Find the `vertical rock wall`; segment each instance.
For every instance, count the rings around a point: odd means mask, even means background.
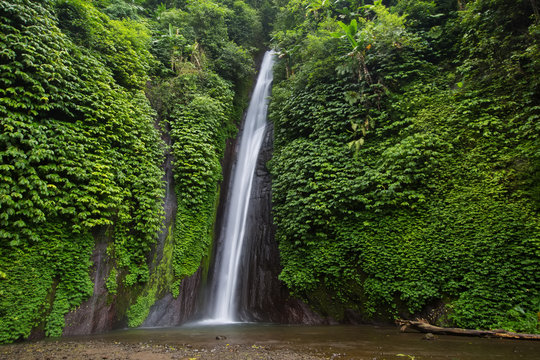
[[[205,309],[206,293],[207,274],[205,274],[202,265],[195,274],[183,280],[178,297],[174,298],[171,293],[167,293],[155,302],[151,308],[148,317],[142,325],[148,327],[157,327],[176,326],[189,321],[196,320],[203,317]],[[215,230],[214,239],[218,239],[227,200],[228,190],[233,162],[236,157],[236,139],[230,139],[227,143],[223,160],[221,164],[223,171],[223,180],[220,189],[220,195],[215,226]],[[210,265],[210,275],[212,272],[212,265]],[[172,174],[171,181],[173,181]]]
[[[298,323],[309,324],[322,323],[323,319],[314,313],[302,302],[291,297],[283,284],[277,279],[281,270],[278,246],[275,240],[275,229],[272,216],[272,205],[271,176],[265,164],[272,158],[273,140],[273,124],[268,124],[263,144],[258,159],[252,187],[246,230],[246,245],[241,262],[240,297],[240,313],[245,320],[284,323]]]
[[[170,292],[166,293],[161,299],[157,300],[151,308],[148,316],[142,326],[145,327],[163,327],[176,326],[186,322],[192,320],[197,310],[197,303],[202,272],[200,267],[199,270],[192,276],[184,279],[181,284],[179,296],[175,299]]]
[[[127,326],[126,311],[143,289],[139,288],[126,290],[120,283],[116,295],[109,294],[105,284],[113,265],[107,254],[107,245],[111,240],[104,229],[99,233],[94,234],[96,245],[92,256],[93,266],[91,273],[91,277],[94,283],[93,295],[78,308],[68,313],[65,317],[66,326],[64,328],[63,335],[79,335],[109,331],[113,329]],[[184,320],[186,311],[191,308],[191,300],[197,292],[189,289],[197,289],[199,277],[196,273],[192,278],[183,280],[181,292],[186,294],[175,299],[169,294],[163,295],[151,309],[149,316],[143,325],[150,326],[169,326],[176,325]],[[164,170],[163,180],[165,184],[164,215],[163,227],[156,244],[149,258],[151,274],[157,272],[159,264],[163,261],[166,249],[166,243],[173,234],[169,234],[170,229],[174,229],[174,222],[176,215],[177,205],[172,164],[172,154],[167,151],[163,166]],[[168,129],[162,132],[162,139],[168,146],[172,145]],[[160,127],[157,120],[156,127]]]
[[[283,323],[293,323],[314,324],[326,322],[323,318],[314,313],[302,302],[291,297],[285,287],[278,279],[280,268],[278,245],[275,240],[275,228],[272,221],[271,188],[271,177],[266,165],[272,156],[273,140],[273,126],[269,123],[257,163],[253,184],[246,233],[247,239],[241,262],[240,295],[239,309],[243,320]],[[120,327],[126,326],[125,312],[136,294],[127,293],[120,287],[118,295],[108,295],[105,283],[112,267],[106,252],[107,238],[104,232],[96,237],[96,247],[93,254],[94,267],[91,275],[95,283],[94,294],[77,309],[66,315],[66,325],[64,335],[86,334],[107,331]],[[211,283],[215,269],[210,265],[208,279],[201,268],[192,276],[183,280],[179,295],[176,299],[166,290],[158,297],[143,325],[147,327],[159,327],[174,326],[203,317],[208,301],[206,287],[206,283]],[[164,164],[166,188],[164,229],[152,255],[151,272],[155,271],[163,258],[170,229],[174,229],[174,221],[177,207],[172,169],[172,156],[168,153]],[[222,164],[224,178],[221,186],[220,199],[215,227],[214,258],[220,256],[220,233],[225,212],[231,173],[237,150],[237,140],[229,140]],[[166,143],[170,144],[170,139],[166,131],[162,137]]]
[[[65,315],[65,326],[63,331],[63,335],[82,335],[107,331],[119,326],[119,320],[116,313],[116,304],[110,301],[105,284],[106,279],[111,270],[112,266],[108,260],[108,256],[106,252],[107,244],[107,238],[105,234],[96,234],[96,245],[92,257],[93,265],[91,277],[94,283],[94,288],[93,295],[75,310]]]
[[[198,290],[201,279],[201,267],[197,272],[190,277],[184,279],[181,284],[178,298],[174,298],[168,289],[161,289],[162,293],[158,295],[158,299],[150,309],[149,314],[141,326],[146,327],[159,327],[176,326],[189,320],[194,312],[198,296]],[[172,163],[173,158],[172,154],[168,153],[165,165],[166,176],[165,179],[167,186],[165,202],[165,210],[164,231],[160,236],[156,252],[156,260],[153,266],[157,266],[162,260],[164,253],[168,249],[165,245],[166,241],[172,241],[174,235],[169,233],[169,229],[172,231],[175,227],[175,221],[177,208],[177,204]],[[163,138],[167,145],[171,147],[170,128],[164,133]],[[169,246],[168,251],[172,251],[173,247]]]

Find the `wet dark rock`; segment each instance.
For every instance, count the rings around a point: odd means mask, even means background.
[[[271,159],[273,147],[273,125],[269,123],[257,162],[253,183],[247,222],[246,234],[248,246],[244,249],[239,282],[241,286],[239,295],[241,314],[244,320],[283,323],[319,324],[325,322],[323,318],[311,311],[309,307],[299,300],[291,297],[286,287],[277,279],[281,270],[278,246],[275,240],[275,228],[272,215],[272,199],[271,176],[266,166],[267,162]]]
[[[187,313],[192,311],[197,292],[195,290],[198,286],[200,278],[200,270],[192,276],[183,280],[181,284],[180,292],[180,296],[174,298],[171,293],[160,294],[160,296],[150,309],[149,314],[142,325],[143,327],[164,326],[174,326],[186,321],[188,315]],[[165,216],[162,233],[160,234],[155,252],[156,260],[152,265],[151,270],[160,263],[165,251],[165,244],[166,240],[169,235],[169,229],[174,229],[174,222],[176,215],[177,207],[177,203],[172,162],[173,158],[171,153],[167,151],[166,158],[164,163],[166,190],[164,206]],[[166,124],[166,130],[162,134],[162,140],[170,147],[172,143],[169,133],[170,129],[170,124]]]
[[[364,324],[368,321],[367,320],[363,315],[352,309],[345,309],[343,315],[343,323],[355,325]]]
[[[161,299],[157,300],[151,308],[148,316],[143,323],[142,327],[151,327],[160,326],[158,327],[175,326],[184,323],[192,319],[193,315],[197,309],[197,302],[202,274],[202,270],[200,267],[195,274],[183,280],[180,287],[180,294],[176,299],[169,293],[165,294]]]
[[[113,329],[119,322],[116,312],[116,307],[114,302],[108,302],[108,295],[105,283],[107,277],[112,267],[106,252],[107,244],[109,240],[105,233],[105,229],[100,233],[93,234],[96,238],[96,245],[92,257],[93,265],[91,277],[94,284],[94,288],[93,295],[87,300],[82,303],[80,307],[65,315],[65,326],[63,332],[63,336],[81,335],[107,331]]]
[[[94,283],[93,295],[78,308],[65,316],[66,325],[62,335],[80,335],[103,332],[126,326],[125,313],[131,302],[138,295],[131,290],[126,290],[119,284],[118,294],[113,296],[108,293],[105,283],[113,265],[107,254],[107,246],[112,240],[107,234],[107,229],[103,228],[94,233],[96,244],[92,257],[93,266],[91,276]],[[158,240],[149,258],[156,259],[150,265],[150,272],[155,272],[157,265],[161,262],[165,248],[165,242],[169,234],[169,228],[173,227],[177,209],[172,161],[172,154],[166,152],[163,166],[164,172],[163,180],[166,185],[165,190],[164,207],[165,215],[161,231],[158,236]],[[172,306],[171,312],[162,314],[161,318],[169,316],[175,320],[183,317],[175,310],[179,308],[183,310],[187,307],[183,298],[173,299],[170,294],[157,305],[165,308],[176,301],[178,306]],[[182,283],[182,291],[186,291],[187,296],[194,294],[188,290],[198,286],[192,282],[197,280],[187,279]],[[162,131],[162,139],[166,144],[171,145],[171,139],[167,131]],[[158,325],[160,320],[164,325],[176,325],[161,319],[155,320]],[[160,124],[156,123],[156,128],[160,128]],[[150,312],[155,317],[160,317]]]

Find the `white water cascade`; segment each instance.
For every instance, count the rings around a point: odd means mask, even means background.
[[[238,150],[236,164],[233,170],[232,180],[221,236],[222,249],[217,260],[214,280],[215,286],[212,293],[212,297],[205,323],[230,323],[238,321],[237,314],[237,292],[240,262],[245,241],[244,237],[250,197],[254,173],[258,156],[265,133],[268,104],[272,81],[272,69],[274,61],[272,52],[266,52],[263,59],[255,87],[248,108]]]

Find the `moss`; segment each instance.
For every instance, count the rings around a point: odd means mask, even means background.
[[[118,273],[115,267],[112,267],[106,281],[106,287],[110,295],[116,295],[118,287]]]
[[[151,288],[147,294],[143,296],[139,296],[134,304],[129,308],[127,312],[128,322],[128,327],[137,327],[141,325],[149,314],[150,307],[153,305],[156,300],[156,292],[154,288]]]
[[[174,244],[174,231],[173,233],[174,224],[171,224],[168,229],[168,234],[165,240],[161,261],[155,266],[155,270],[151,273],[149,281],[135,301],[129,308],[126,313],[128,320],[128,326],[135,327],[142,325],[149,313],[151,307],[159,297],[168,291],[170,286],[173,282],[174,278],[172,263]],[[155,253],[153,260],[154,265],[157,260],[159,254]]]

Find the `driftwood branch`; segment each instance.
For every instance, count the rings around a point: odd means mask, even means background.
[[[457,328],[447,328],[435,326],[423,321],[404,320],[400,319],[395,322],[401,327],[401,331],[405,331],[409,328],[414,329],[421,332],[428,333],[446,335],[474,336],[483,337],[505,338],[512,339],[535,340],[540,340],[540,334],[529,334],[509,332],[504,330],[477,330]]]

